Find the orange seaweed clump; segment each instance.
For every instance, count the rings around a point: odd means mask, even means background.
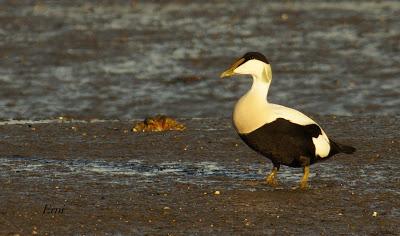
[[[178,122],[174,119],[170,117],[163,115],[159,115],[152,117],[148,117],[143,121],[136,123],[134,127],[132,129],[133,132],[156,132],[172,130],[181,131],[185,130],[186,128],[184,125]]]

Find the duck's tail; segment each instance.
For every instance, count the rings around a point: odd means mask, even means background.
[[[331,144],[331,147],[336,151],[334,152],[338,153],[353,154],[356,150],[357,149],[353,147],[348,145],[344,145],[339,143],[332,140],[330,140]]]

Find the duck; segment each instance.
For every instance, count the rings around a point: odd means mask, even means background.
[[[339,143],[329,138],[321,126],[312,119],[298,110],[269,102],[267,96],[272,80],[272,71],[270,63],[262,53],[256,52],[247,52],[233,63],[228,69],[221,73],[220,78],[231,77],[235,75],[250,75],[252,78],[252,86],[235,104],[232,117],[234,127],[239,136],[249,147],[270,160],[273,166],[271,171],[266,177],[267,184],[274,187],[278,186],[277,176],[281,165],[296,168],[303,168],[303,175],[300,181],[300,189],[309,189],[308,179],[310,172],[310,165],[325,160],[339,153],[352,154],[357,150],[352,146]]]

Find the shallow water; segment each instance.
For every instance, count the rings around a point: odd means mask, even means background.
[[[80,1],[1,1],[0,9],[0,118],[45,118],[66,115],[78,118],[140,118],[144,116],[160,113],[181,117],[229,116],[234,103],[250,86],[249,78],[237,78],[221,81],[218,76],[233,60],[247,51],[253,50],[263,52],[273,65],[274,80],[269,99],[274,102],[295,107],[310,113],[347,115],[358,114],[399,114],[400,98],[400,26],[400,5],[399,1],[327,2],[308,3],[281,1],[243,1],[230,3],[171,1],[167,3],[155,1],[133,1],[129,4],[124,1],[81,2]]]
[[[148,188],[142,183],[151,183],[159,181],[158,178],[169,184],[183,183],[188,184],[215,186],[231,189],[252,190],[265,190],[265,185],[257,185],[255,181],[262,181],[269,170],[267,165],[258,163],[249,165],[238,164],[226,166],[220,163],[211,161],[185,162],[166,161],[158,163],[149,163],[145,160],[130,159],[129,161],[91,160],[84,159],[68,160],[59,160],[55,159],[18,157],[14,156],[0,159],[0,167],[3,171],[0,176],[12,179],[27,175],[30,181],[38,181],[37,176],[43,182],[55,180],[59,181],[66,180],[79,176],[84,178],[86,183],[92,183],[104,178],[104,182],[112,184],[135,186],[139,188]],[[315,165],[309,179],[319,181],[316,188],[322,188],[333,180],[344,189],[356,189],[360,192],[367,193],[391,193],[400,196],[400,190],[387,188],[381,184],[391,182],[396,169],[388,165],[368,167],[351,171],[348,166],[335,163],[326,163],[322,165]],[[283,167],[279,172],[279,178],[286,185],[297,186],[302,174],[301,170]],[[355,171],[358,178],[351,178]],[[284,186],[276,189],[283,189],[288,188]],[[366,186],[361,190],[359,186]],[[248,181],[254,181],[249,185]]]

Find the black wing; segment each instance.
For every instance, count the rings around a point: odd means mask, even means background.
[[[310,157],[312,163],[315,158],[315,147],[312,138],[315,138],[322,134],[320,127],[316,124],[304,125],[293,123],[288,120],[281,118],[279,118],[274,121],[266,124],[254,131],[248,134],[240,134],[240,136],[244,141],[247,144],[253,149],[269,158],[274,162],[292,166],[297,166],[301,164],[297,163],[300,156]]]

